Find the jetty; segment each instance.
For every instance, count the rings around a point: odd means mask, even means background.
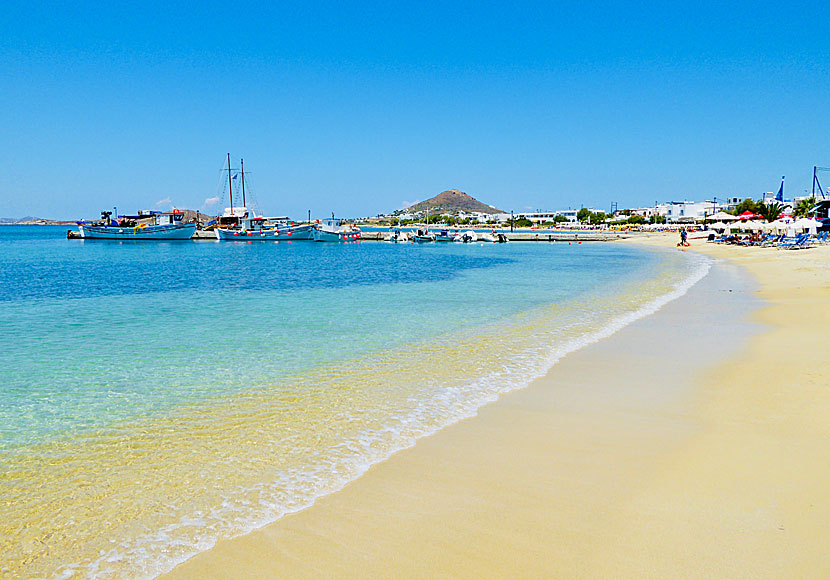
[[[621,232],[608,232],[589,230],[532,231],[528,230],[510,231],[496,230],[506,236],[509,241],[532,242],[604,242],[628,238],[629,234]],[[378,232],[361,232],[361,241],[388,241],[391,233],[386,231]],[[196,230],[190,240],[203,241],[208,240],[217,241],[214,231]],[[82,239],[78,230],[67,230],[67,239]]]

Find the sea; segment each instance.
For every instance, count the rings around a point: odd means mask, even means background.
[[[678,297],[709,272],[710,260],[697,254],[618,243],[516,242],[505,244],[396,244],[363,241],[353,243],[69,240],[64,226],[2,226],[0,236],[0,578],[152,579],[221,539],[243,534],[312,504],[363,474],[368,468],[446,426],[472,416],[483,406],[547,373],[563,356],[611,334]]]

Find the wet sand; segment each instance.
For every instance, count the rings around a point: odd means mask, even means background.
[[[541,577],[564,578],[830,578],[830,502],[827,490],[830,479],[830,380],[825,347],[830,318],[830,246],[795,253],[749,248],[710,247],[693,240],[693,246],[720,257],[711,274],[681,298],[605,340],[565,357],[544,378],[481,409],[477,416],[447,428],[378,465],[340,491],[318,500],[313,506],[245,536],[223,542],[180,565],[164,578],[422,578]],[[650,236],[644,242],[674,246],[674,236]],[[754,277],[750,279],[731,263],[742,264]]]

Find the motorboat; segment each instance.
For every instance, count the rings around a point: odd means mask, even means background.
[[[408,232],[404,232],[400,230],[395,230],[388,239],[389,242],[394,243],[406,243],[410,241],[410,235]]]
[[[422,229],[418,229],[413,236],[413,241],[421,243],[426,242],[432,242],[436,241],[436,235],[428,230],[426,227]]]
[[[462,243],[469,243],[478,241],[478,237],[476,233],[471,230],[470,230],[456,234],[453,238],[453,242]]]

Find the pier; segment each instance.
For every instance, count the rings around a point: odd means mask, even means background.
[[[563,231],[549,232],[521,231],[507,232],[501,231],[509,241],[532,242],[575,242],[597,242],[610,241],[627,238],[628,234],[617,232],[583,231]],[[361,241],[388,241],[391,232],[361,232]],[[215,234],[211,231],[197,230],[191,239],[199,241],[208,240],[217,241]],[[82,239],[79,232],[75,230],[67,230],[67,239]]]
[[[583,231],[582,230],[570,231],[541,232],[526,230],[512,232],[501,231],[509,241],[530,242],[604,242],[627,238],[628,234],[617,232]],[[362,232],[361,241],[388,241],[391,232]],[[215,235],[212,231],[196,230],[191,240],[201,241],[206,240],[217,241]],[[67,239],[82,239],[78,230],[67,230]]]

